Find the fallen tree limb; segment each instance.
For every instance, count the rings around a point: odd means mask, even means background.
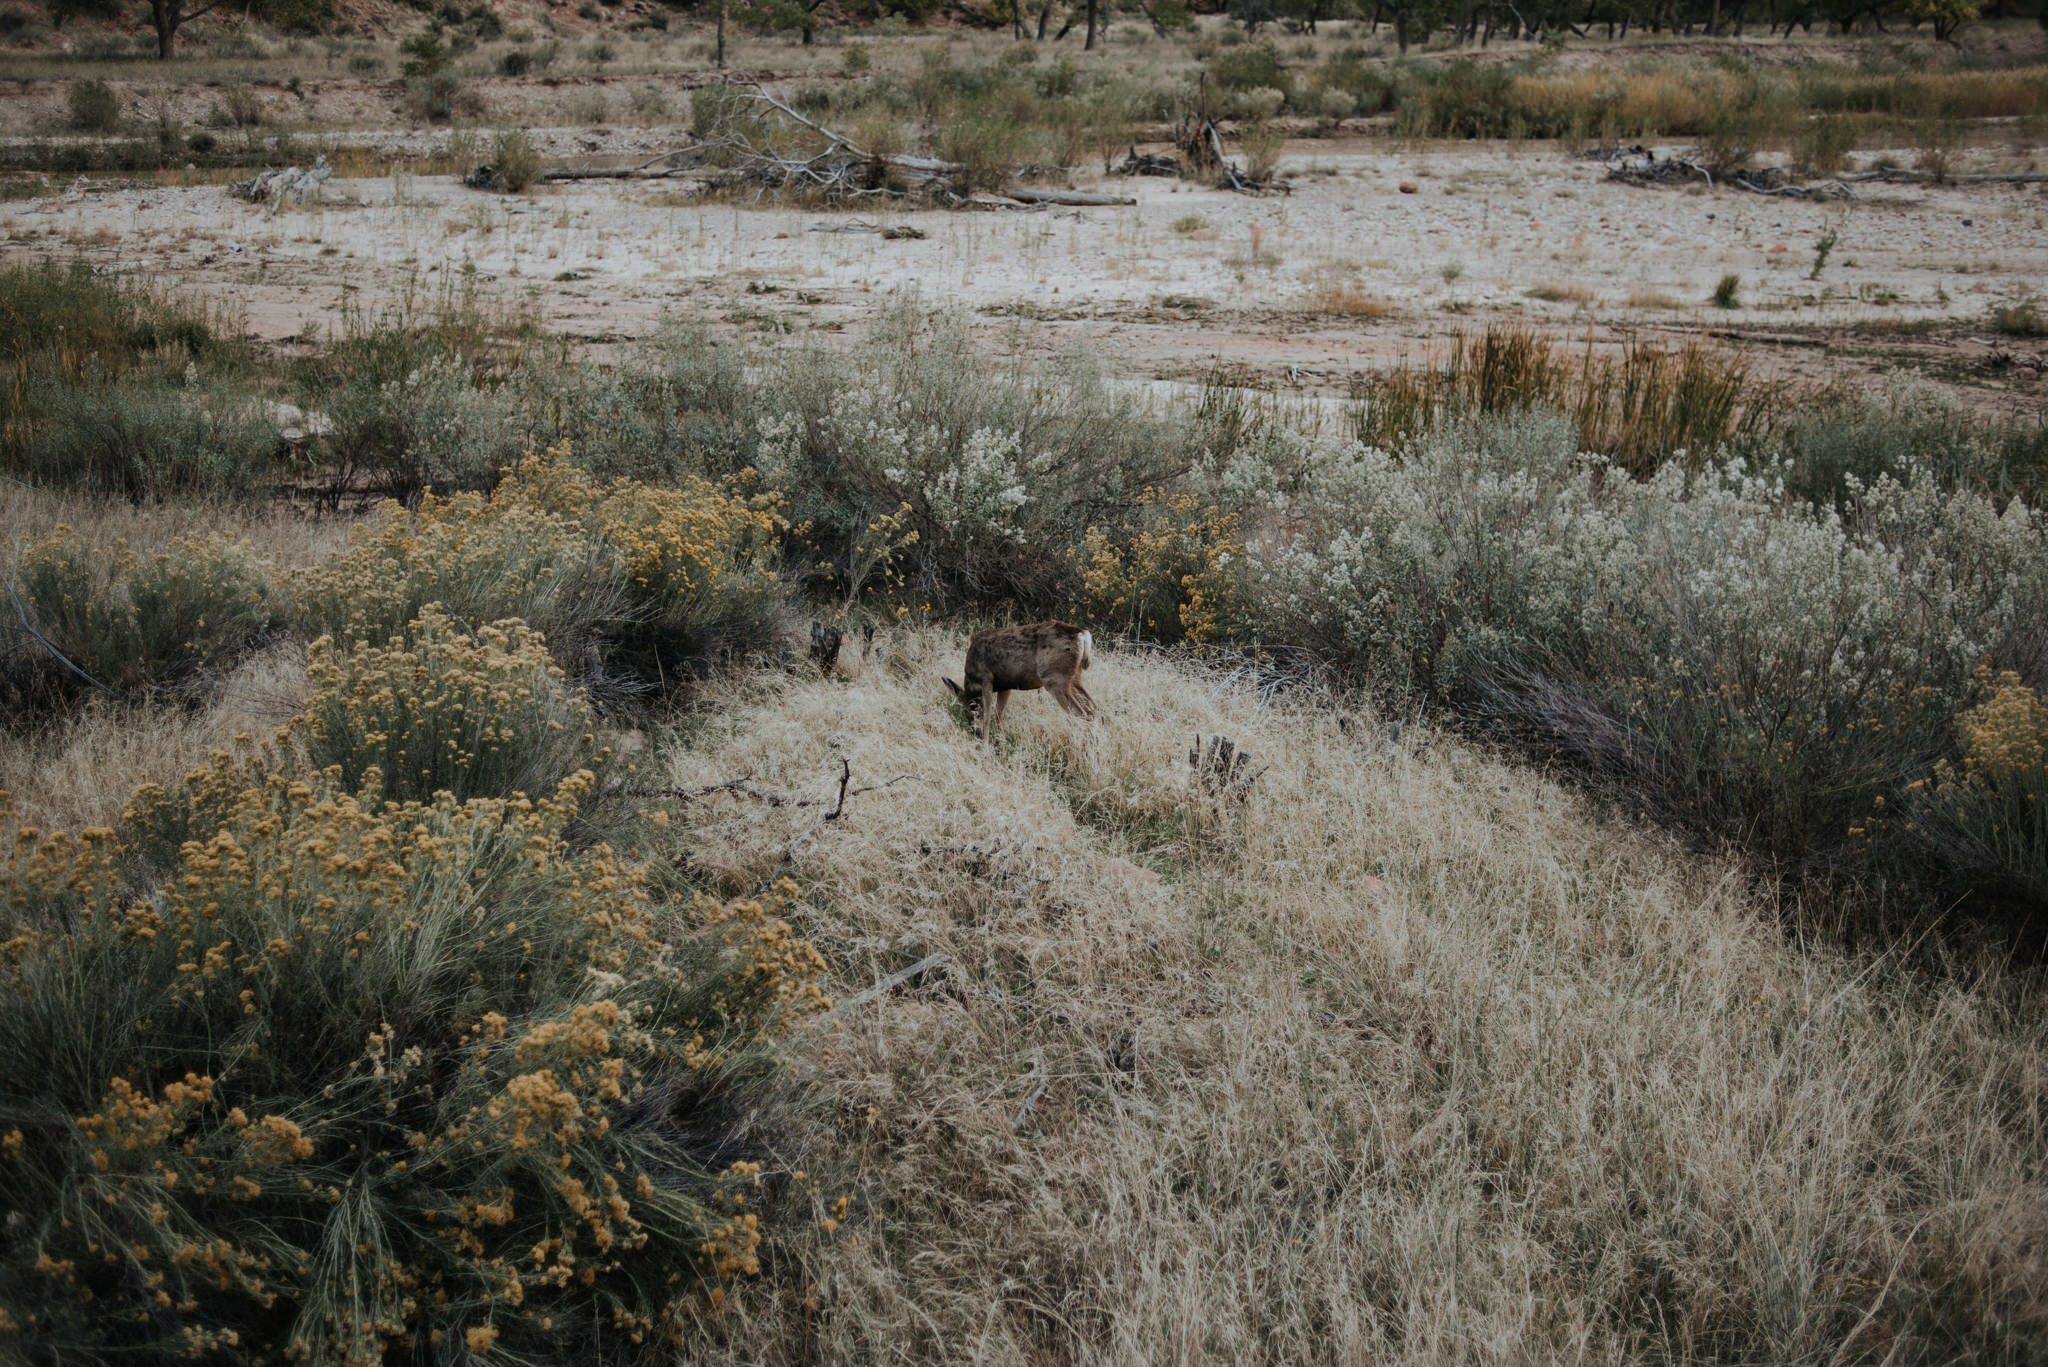
[[[1847,174],[1841,177],[1842,181],[1928,184],[1944,183],[1944,179],[1922,172],[1896,169]],[[2048,173],[2031,172],[2027,173],[1986,173],[1945,177],[1946,183],[1965,184],[2005,183],[2014,184],[2048,183]]]
[[[752,190],[756,195],[791,188],[822,192],[831,199],[902,198],[926,192],[957,207],[994,207],[995,201],[967,194],[967,165],[934,157],[872,151],[837,130],[811,119],[769,92],[757,79],[728,83],[721,112],[701,142],[667,151],[632,167],[560,167],[544,171],[542,179],[552,182],[692,178],[709,191]],[[1132,197],[1069,191],[1018,188],[995,192],[1016,204],[1109,207],[1135,204]],[[764,121],[780,120],[808,150],[789,150],[789,137],[764,135]],[[1038,168],[1010,168],[1014,178]]]
[[[1041,204],[1086,207],[1111,207],[1135,205],[1135,197],[1108,194],[1022,189],[1012,189],[999,192],[1008,198],[1026,204]]]
[[[686,173],[682,170],[672,168],[652,172],[629,167],[625,168],[557,168],[544,171],[541,178],[545,181],[556,182],[596,180],[658,179],[674,177]]]

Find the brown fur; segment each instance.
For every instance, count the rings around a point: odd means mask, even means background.
[[[1086,629],[1058,620],[983,630],[971,639],[966,657],[964,686],[949,679],[942,680],[969,711],[978,717],[980,734],[984,741],[999,722],[1011,692],[1044,688],[1066,712],[1089,719],[1098,709],[1083,685],[1082,676],[1090,662],[1092,636]]]

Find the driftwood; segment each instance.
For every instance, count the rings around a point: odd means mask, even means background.
[[[1110,207],[1135,205],[1135,197],[1056,190],[1013,189],[1000,192],[1008,198],[1027,205],[1044,205],[1094,207]]]
[[[1123,176],[1154,176],[1177,177],[1183,173],[1180,159],[1170,154],[1138,153],[1133,146],[1124,160],[1112,168],[1112,174]]]
[[[827,678],[831,675],[836,664],[843,640],[842,630],[815,619],[811,624],[811,656],[820,666],[822,672]]]
[[[833,200],[927,196],[955,207],[998,207],[1054,205],[1104,207],[1135,204],[1134,198],[1060,190],[1004,189],[997,192],[1012,205],[968,193],[969,166],[933,157],[875,151],[794,109],[755,82],[726,84],[732,104],[702,142],[671,150],[632,167],[560,167],[543,172],[546,181],[675,179],[690,180],[707,191],[751,190],[757,195],[786,188],[818,192]],[[1022,176],[1041,168],[1013,168],[1011,176]],[[776,136],[764,136],[763,125],[780,126]],[[807,150],[789,151],[790,142],[811,144]]]
[[[1180,157],[1176,165],[1186,168],[1179,173],[1191,179],[1209,180],[1218,188],[1256,195],[1273,188],[1285,190],[1285,185],[1270,177],[1259,179],[1233,164],[1225,153],[1220,129],[1208,112],[1205,73],[1199,85],[1196,97],[1185,105],[1172,130],[1173,141]],[[1127,164],[1138,161],[1134,152]]]
[[[1206,748],[1198,732],[1188,756],[1191,771],[1190,782],[1212,801],[1248,802],[1254,782],[1271,766],[1250,770],[1250,756],[1227,737],[1220,735],[1210,737]]]
[[[321,187],[332,174],[323,153],[310,168],[290,167],[264,171],[245,181],[231,182],[227,188],[234,197],[252,202],[268,202],[272,214],[280,209],[286,196],[291,196],[295,205],[302,205],[309,193],[318,201]]]
[[[1711,188],[1717,183],[1711,170],[1693,159],[1677,155],[1657,156],[1654,150],[1640,146],[1610,151],[1607,180],[1638,186],[1688,184],[1702,181]],[[1824,201],[1854,200],[1855,193],[1839,179],[1810,184],[1798,184],[1776,167],[1725,174],[1721,184],[1766,196]]]
[[[1942,178],[1928,173],[1897,169],[1883,169],[1864,173],[1844,174],[1843,181],[1858,182],[1878,181],[1886,183],[1931,184],[1947,183],[1958,184],[2027,184],[2048,183],[2048,173],[1992,173],[1959,175]]]

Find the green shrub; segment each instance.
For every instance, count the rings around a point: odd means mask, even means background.
[[[217,677],[267,631],[279,617],[271,575],[244,544],[216,539],[180,538],[144,562],[122,542],[97,546],[66,525],[23,549],[9,578],[39,639],[13,631],[0,646],[0,674],[12,680],[16,698],[56,700],[76,696],[92,684],[127,699],[161,691],[186,692]],[[89,677],[90,685],[49,654],[52,648]]]
[[[2048,337],[2048,317],[2036,301],[2030,298],[2010,305],[1996,305],[1992,310],[1991,320],[1993,329],[2003,335],[2026,338]]]
[[[313,769],[334,769],[346,791],[379,791],[389,799],[426,802],[445,789],[461,801],[476,796],[547,793],[591,759],[593,715],[586,701],[566,690],[539,634],[515,619],[484,626],[473,637],[459,633],[438,606],[428,606],[403,634],[380,646],[360,642],[345,650],[325,636],[312,644],[307,671],[312,697],[301,725],[301,741]]]
[[[401,73],[408,78],[429,79],[446,73],[452,62],[452,54],[448,51],[438,27],[431,27],[420,31],[400,44],[399,50],[405,59],[401,65]]]
[[[1253,556],[1253,614],[1276,636],[1313,643],[1397,689],[1434,696],[1540,732],[1625,800],[1714,842],[1732,842],[1788,866],[1910,866],[1897,840],[1872,850],[1857,829],[1951,748],[1948,720],[1972,694],[1971,672],[1982,657],[2036,676],[2048,666],[2038,623],[2048,619],[2048,527],[2038,513],[1950,486],[1920,467],[1848,491],[1842,508],[1785,503],[1782,466],[1710,465],[1693,475],[1673,461],[1639,484],[1580,460],[1572,425],[1561,416],[1530,415],[1451,427],[1392,456],[1362,447],[1303,441],[1291,458],[1238,466],[1234,499],[1289,530],[1287,548]]]
[[[118,98],[106,82],[94,79],[70,81],[65,94],[72,127],[91,132],[110,132],[119,124],[120,108]]]
[[[1723,275],[1717,283],[1711,297],[1711,302],[1715,307],[1723,309],[1734,309],[1740,307],[1739,293],[1741,282],[1740,274],[1728,273]]]
[[[1856,140],[1855,126],[1848,118],[1837,115],[1824,115],[1810,118],[1799,137],[1796,153],[1796,163],[1805,174],[1820,177],[1834,176],[1841,170],[1848,153],[1854,148]]]
[[[1120,524],[1145,488],[1166,485],[1204,456],[1227,462],[1231,450],[1185,414],[1155,414],[1076,356],[1055,372],[992,373],[975,359],[957,318],[933,321],[905,312],[884,319],[870,342],[851,353],[816,350],[798,355],[756,380],[740,403],[755,416],[756,440],[733,457],[759,469],[770,487],[784,491],[789,521],[809,528],[810,540],[835,587],[844,589],[838,572],[875,518],[908,503],[919,538],[906,561],[906,575],[923,600],[945,605],[998,599],[1048,609],[1073,601],[1077,558],[1088,527]]]
[[[1940,386],[1905,372],[1896,372],[1872,391],[1811,402],[1791,412],[1767,443],[1749,443],[1754,450],[1784,457],[1787,491],[1812,503],[1833,504],[1848,494],[1850,479],[1867,486],[1883,477],[1904,478],[1922,470],[1950,486],[1971,486],[2004,493],[2005,462],[1986,425]]]
[[[522,193],[541,178],[541,156],[524,129],[502,130],[497,136],[492,165],[503,188],[512,193]]]
[[[760,1172],[736,1120],[764,1102],[775,1037],[817,1004],[818,957],[761,901],[695,912],[659,904],[618,854],[568,843],[587,773],[545,798],[384,805],[261,754],[219,758],[173,793],[144,789],[128,812],[126,839],[100,829],[75,838],[18,831],[8,799],[0,800],[0,1034],[15,1071],[0,1100],[0,1305],[11,1358],[30,1362],[223,1356],[374,1366],[392,1361],[567,1361],[665,1338],[761,1265],[758,1205],[738,1208]]]
[[[1028,128],[998,111],[978,109],[951,117],[940,131],[936,149],[941,158],[958,164],[962,169],[952,175],[957,189],[964,194],[994,189],[1013,179],[1025,146]]]
[[[180,352],[175,361],[180,369],[189,360],[219,362],[236,360],[242,355],[230,329],[201,300],[154,291],[135,277],[97,275],[88,261],[45,261],[10,264],[0,269],[0,358],[38,370],[60,366],[75,377],[93,364],[117,376],[153,352]]]
[[[49,373],[32,377],[27,390],[29,418],[14,465],[20,474],[39,483],[120,495],[139,500],[181,495],[206,497],[247,496],[269,488],[281,473],[284,449],[275,429],[255,403],[227,394],[200,394],[173,380],[116,379],[94,367],[77,383]]]
[[[427,122],[444,123],[452,120],[460,90],[460,78],[451,70],[443,70],[430,75],[408,76],[404,85],[407,109],[413,118]]]
[[[250,86],[244,83],[233,83],[223,88],[216,110],[216,121],[221,127],[240,128],[258,127],[264,120],[264,110],[261,100]]]
[[[473,368],[460,356],[429,358],[397,378],[382,379],[378,369],[362,370],[320,400],[330,424],[319,443],[333,489],[353,495],[365,491],[412,499],[429,486],[445,489],[473,489],[487,486],[516,458],[524,443],[509,399],[496,390],[478,386]]]

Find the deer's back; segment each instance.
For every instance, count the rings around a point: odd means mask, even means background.
[[[1043,687],[1047,678],[1062,679],[1084,666],[1085,643],[1089,634],[1084,629],[1059,620],[988,629],[971,637],[966,665],[970,683],[980,676],[990,677],[997,689],[1033,689]]]

